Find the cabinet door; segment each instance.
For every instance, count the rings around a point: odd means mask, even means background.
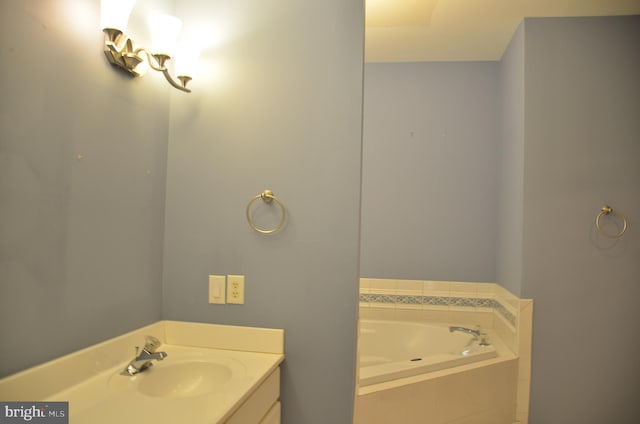
[[[271,411],[274,404],[279,403],[280,381],[280,370],[278,366],[249,397],[231,417],[226,422],[226,424],[261,424]]]
[[[281,424],[281,405],[279,401],[277,401],[263,418],[260,422],[260,424]]]

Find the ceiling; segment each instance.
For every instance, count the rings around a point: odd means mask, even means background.
[[[517,27],[524,17],[596,16],[640,14],[640,0],[366,0],[365,62],[467,61],[495,61],[500,59]]]

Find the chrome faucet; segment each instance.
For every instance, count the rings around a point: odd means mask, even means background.
[[[466,333],[472,335],[474,340],[477,341],[481,335],[481,333],[479,329],[474,330],[474,329],[469,328],[460,326],[450,326],[448,331],[452,332],[457,331]]]
[[[156,352],[157,349],[162,343],[156,338],[152,336],[146,336],[145,341],[145,346],[140,353],[139,348],[140,347],[136,346],[136,356],[127,366],[122,373],[124,375],[134,375],[143,371],[153,365],[152,360],[162,360],[167,356],[167,352]]]

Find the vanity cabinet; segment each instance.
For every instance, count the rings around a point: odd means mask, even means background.
[[[251,423],[262,424],[280,424],[280,404],[279,400],[280,388],[280,369],[279,367],[274,370],[229,419],[224,424],[247,424]]]

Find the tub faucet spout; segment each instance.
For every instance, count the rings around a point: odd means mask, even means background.
[[[457,331],[469,334],[473,336],[473,339],[477,341],[481,335],[481,334],[480,330],[475,330],[470,328],[459,326],[450,326],[448,331],[452,332]]]
[[[162,343],[156,338],[152,336],[147,336],[144,348],[139,353],[139,348],[136,346],[136,356],[127,366],[122,373],[124,375],[134,375],[143,371],[153,365],[152,360],[162,360],[167,356],[167,352],[156,352],[156,350]]]

